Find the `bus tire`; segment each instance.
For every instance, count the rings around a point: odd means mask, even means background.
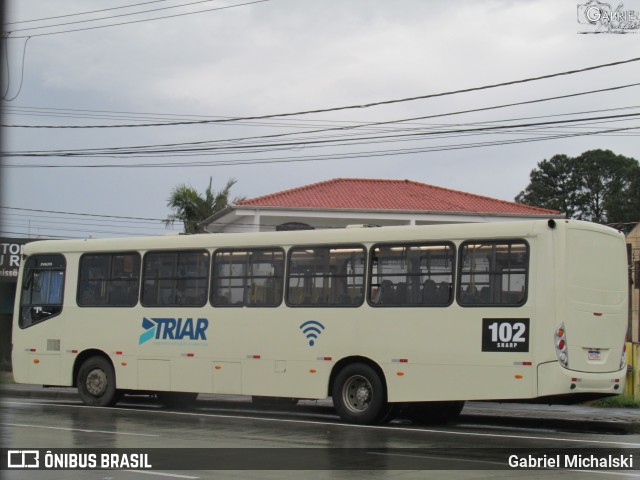
[[[193,406],[198,397],[198,393],[186,392],[158,392],[157,397],[160,403],[165,407],[177,409],[185,409]]]
[[[91,406],[101,406],[99,407],[114,406],[120,398],[120,392],[116,390],[115,372],[111,363],[105,357],[99,356],[93,356],[86,360],[81,366],[78,372],[77,379],[77,386],[79,395],[84,404]]]
[[[334,406],[338,414],[342,419],[351,423],[362,424],[377,424],[390,419],[391,407],[386,400],[386,391],[384,383],[377,372],[367,364],[361,363],[353,363],[343,368],[336,376],[332,388],[332,397]]]
[[[413,423],[425,425],[426,424],[442,424],[450,422],[457,419],[464,406],[465,401],[444,401],[442,402],[419,402],[407,405],[406,410],[406,415]]]

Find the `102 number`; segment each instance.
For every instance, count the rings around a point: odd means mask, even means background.
[[[491,342],[506,342],[522,343],[526,342],[525,333],[526,335],[526,326],[524,323],[520,322],[512,324],[507,322],[495,322],[488,325],[488,328],[491,333]]]

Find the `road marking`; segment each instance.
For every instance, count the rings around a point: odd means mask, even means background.
[[[108,431],[97,430],[83,429],[76,429],[61,427],[57,427],[38,425],[17,424],[9,423],[0,423],[0,425],[7,426],[21,427],[30,428],[37,428],[70,431],[75,432],[94,433],[98,433],[120,435],[142,436],[149,437],[159,437],[160,435],[153,434],[133,433],[126,432]]]
[[[628,471],[614,472],[610,471],[606,471],[594,470],[592,471],[588,470],[567,470],[573,472],[587,473],[596,474],[617,475],[622,475],[632,477],[640,477],[640,474],[635,474]]]
[[[344,423],[307,420],[285,419],[239,415],[227,415],[159,410],[145,410],[122,407],[100,407],[80,405],[70,405],[50,403],[4,401],[5,404],[30,405],[66,408],[77,408],[109,411],[114,412],[127,412],[213,418],[244,420],[327,426],[333,426],[345,428],[376,430],[384,430],[400,432],[445,434],[456,436],[483,437],[528,440],[551,441],[570,443],[580,443],[604,445],[611,445],[640,448],[640,443],[577,439],[524,435],[511,435],[469,432],[393,426],[365,425],[348,424]]]
[[[126,470],[124,471],[135,473],[140,473],[144,474],[161,476],[179,478],[192,480],[195,479],[199,479],[200,477],[168,473],[153,471],[131,470]]]

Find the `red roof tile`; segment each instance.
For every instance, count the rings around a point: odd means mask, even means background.
[[[394,180],[343,178],[337,178],[238,202],[237,206],[252,206],[294,208],[377,210],[386,210],[444,212],[483,213],[533,215],[557,215],[557,211],[534,207],[444,188],[408,180]]]

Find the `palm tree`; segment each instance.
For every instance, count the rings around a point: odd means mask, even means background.
[[[182,184],[174,188],[169,197],[167,204],[174,212],[165,219],[165,225],[173,224],[176,220],[184,222],[185,233],[191,234],[201,232],[200,223],[214,214],[222,210],[228,205],[230,190],[237,180],[233,178],[229,179],[223,189],[216,194],[212,189],[212,177],[210,177],[210,183],[204,194],[203,198],[193,187]]]

